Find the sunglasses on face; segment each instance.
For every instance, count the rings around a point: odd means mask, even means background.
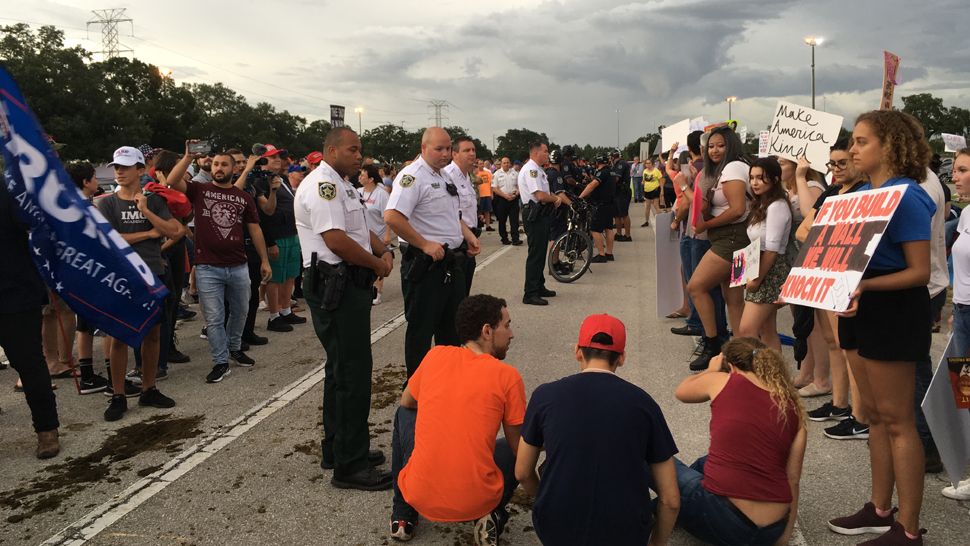
[[[835,161],[830,161],[825,164],[831,170],[844,170],[848,165],[850,160],[846,159]]]
[[[456,197],[458,196],[458,192],[457,188],[453,183],[447,182],[446,183],[446,189],[447,193],[451,196]]]

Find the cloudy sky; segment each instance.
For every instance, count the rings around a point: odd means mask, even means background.
[[[738,96],[733,115],[753,131],[765,127],[779,98],[808,106],[811,101],[810,49],[802,41],[807,34],[826,38],[817,51],[817,107],[850,118],[879,104],[884,48],[902,57],[896,98],[924,91],[942,97],[948,105],[970,106],[970,33],[965,30],[966,0],[931,0],[918,6],[904,0],[661,0],[634,2],[620,0],[420,1],[384,0],[232,0],[143,2],[94,0],[0,0],[0,23],[54,24],[65,31],[70,43],[100,50],[100,30],[84,31],[93,9],[124,7],[135,26],[121,26],[122,40],[140,59],[170,69],[178,82],[223,82],[254,102],[265,101],[311,119],[329,118],[329,103],[346,105],[350,122],[354,106],[364,107],[363,129],[390,122],[412,129],[430,124],[429,99],[448,100],[447,125],[462,125],[487,144],[510,127],[545,131],[554,141],[612,145],[623,143],[686,117],[704,116],[713,122],[727,118],[726,96]]]

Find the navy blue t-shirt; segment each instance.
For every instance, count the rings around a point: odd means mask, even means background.
[[[894,271],[906,269],[906,262],[901,243],[914,241],[931,240],[931,220],[936,208],[935,204],[922,187],[913,179],[900,177],[888,180],[880,188],[902,185],[909,185],[886,229],[866,270],[879,271]],[[870,182],[859,187],[859,192],[873,189]]]
[[[647,465],[666,461],[678,451],[659,406],[644,390],[612,374],[589,372],[576,374],[538,387],[530,400],[521,432],[523,440],[533,446],[546,448],[546,460],[533,510],[533,520],[537,535],[545,546],[642,545],[648,542],[653,520],[649,489],[651,482]]]

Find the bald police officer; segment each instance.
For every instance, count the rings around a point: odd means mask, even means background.
[[[472,178],[472,174],[477,166],[476,148],[473,140],[469,136],[462,135],[455,138],[452,147],[452,162],[443,170],[450,176],[458,189],[461,219],[469,228],[476,237],[480,237],[481,231],[478,226],[478,198]],[[466,287],[465,296],[469,295],[477,262],[474,256],[469,256],[465,262],[465,281]]]
[[[528,240],[528,251],[526,265],[523,303],[533,305],[548,305],[548,301],[543,298],[556,296],[556,292],[546,288],[543,272],[547,246],[553,211],[562,204],[562,198],[551,193],[547,177],[542,166],[548,163],[549,155],[547,143],[537,141],[530,145],[530,159],[521,167],[517,180],[517,184],[523,208],[522,212],[524,227]]]
[[[401,239],[402,256],[401,263],[402,290],[405,303],[405,316],[408,324],[405,336],[405,360],[408,378],[412,375],[431,346],[432,337],[436,345],[458,345],[455,318],[458,304],[466,296],[465,260],[478,254],[480,250],[479,240],[459,216],[460,204],[459,191],[449,175],[442,170],[453,160],[450,136],[442,128],[432,127],[423,133],[420,157],[401,171],[396,178],[385,212],[385,222]]]
[[[296,193],[294,204],[295,219],[305,268],[304,292],[316,334],[326,351],[323,408],[322,468],[335,470],[331,482],[336,487],[372,491],[389,489],[392,485],[391,475],[376,468],[386,460],[381,451],[369,451],[368,415],[370,411],[372,362],[370,339],[371,287],[376,276],[386,277],[393,267],[393,254],[367,226],[364,207],[356,190],[343,178],[359,171],[361,163],[361,147],[359,137],[348,127],[333,128],[327,135],[323,147],[324,161],[303,180]]]

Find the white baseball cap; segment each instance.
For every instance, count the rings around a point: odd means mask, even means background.
[[[145,159],[143,153],[136,148],[128,146],[123,146],[114,151],[113,160],[108,166],[133,166],[137,164],[145,165]]]

